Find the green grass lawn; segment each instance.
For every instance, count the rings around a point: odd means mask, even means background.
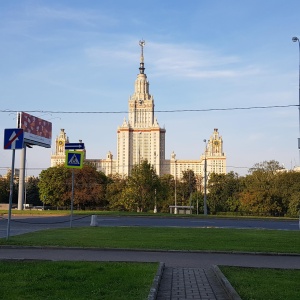
[[[251,216],[245,216],[225,214],[209,215],[205,216],[202,214],[196,215],[198,214],[179,214],[161,213],[159,212],[154,214],[153,211],[145,212],[138,212],[116,211],[111,211],[89,210],[74,210],[73,213],[75,215],[102,215],[125,216],[154,217],[177,218],[188,218],[203,219],[220,218],[251,219],[276,220],[298,220],[298,218],[282,217],[273,217]],[[53,216],[58,215],[70,215],[70,210],[62,210],[64,209],[56,210],[29,210],[31,209],[21,210],[13,209],[12,212],[13,215],[22,215],[27,216],[25,215],[35,216],[33,215],[42,216],[49,215]],[[8,215],[8,210],[0,210],[0,215]]]
[[[218,266],[243,300],[294,300],[300,299],[300,270],[263,269],[257,268],[249,268],[221,266]]]
[[[4,238],[0,239],[0,245],[45,246],[83,247],[138,249],[186,250],[231,251],[289,253],[300,253],[300,236],[298,231],[261,230],[202,228],[170,228],[136,227],[88,227],[84,228],[71,228],[51,230],[45,230],[11,237],[8,241]],[[300,270],[282,270],[221,267],[222,271],[244,300],[251,299],[300,299],[299,283],[300,279]],[[128,282],[116,288],[111,285],[107,290],[100,286],[101,299],[144,299],[144,296],[128,297],[128,286],[134,285],[139,276],[128,276]],[[151,271],[145,289],[143,283],[140,287],[144,290],[140,293],[148,294],[155,272]],[[90,291],[79,285],[77,293],[72,294],[72,299],[87,299],[87,297],[81,298],[79,296],[82,287],[83,295]],[[14,276],[15,262],[1,262],[0,269],[3,277],[3,264],[7,263],[6,270],[10,269],[9,265],[12,264],[11,276]],[[103,266],[112,266],[112,273],[114,268],[125,269],[131,264],[116,265],[104,262]],[[17,293],[14,299],[53,299],[38,295],[34,298],[20,298]],[[120,295],[110,295],[109,290],[118,289]],[[40,291],[36,281],[29,289]],[[47,282],[51,276],[47,275],[38,275]],[[0,296],[3,290],[2,283],[3,279],[0,275]],[[140,268],[140,264],[133,264],[132,268]],[[58,296],[55,299],[71,299]],[[139,287],[131,289],[137,293]],[[89,296],[89,299],[99,299],[93,296]],[[20,293],[22,288],[20,289],[13,292]],[[69,263],[74,265],[76,270],[76,263]],[[44,274],[42,270],[37,274]],[[71,277],[66,277],[68,282]],[[157,264],[153,270],[157,270]],[[122,296],[122,290],[126,292]],[[22,279],[15,279],[20,280],[22,286]],[[106,271],[108,267],[103,267]],[[91,273],[96,272],[91,269]],[[59,276],[64,274],[56,274]],[[42,266],[41,268],[48,269]]]
[[[115,263],[93,262],[80,262],[20,261],[0,261],[0,298],[13,300],[42,299],[101,299],[106,300],[147,299],[158,265],[154,263]]]
[[[45,230],[11,237],[8,241],[5,239],[0,239],[0,245],[6,245],[53,246],[80,247],[115,248],[138,249],[187,250],[235,251],[258,252],[293,253],[300,253],[300,236],[298,231],[261,230],[201,228],[182,228],[124,227],[85,227],[83,228],[70,228],[51,230]]]

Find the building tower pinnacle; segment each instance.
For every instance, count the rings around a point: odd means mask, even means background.
[[[139,71],[140,69],[140,74],[144,74],[144,69],[145,71],[144,64],[144,60],[143,49],[145,45],[145,41],[144,40],[140,40],[139,43],[139,44],[141,47],[141,55],[140,62],[140,66]]]

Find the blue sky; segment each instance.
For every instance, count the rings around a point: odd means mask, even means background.
[[[300,37],[300,2],[296,0],[270,0],[218,1],[214,0],[166,1],[123,1],[59,0],[43,1],[11,0],[0,2],[0,60],[0,130],[16,127],[16,114],[7,111],[75,111],[124,112],[112,114],[63,114],[35,112],[31,114],[53,122],[52,146],[61,128],[64,128],[72,143],[82,139],[85,144],[88,158],[104,158],[109,150],[116,156],[116,129],[127,115],[129,96],[133,94],[135,78],[138,73],[140,50],[138,43],[141,38],[147,42],[144,51],[146,72],[157,111],[214,109],[220,108],[298,105],[299,79],[299,46],[291,40],[294,35]],[[274,159],[289,169],[299,164],[299,153],[296,140],[299,136],[299,113],[297,107],[283,108],[175,113],[157,112],[156,116],[161,127],[166,127],[166,158],[169,159],[173,150],[179,159],[198,159],[204,150],[203,139],[208,139],[216,127],[224,139],[224,150],[227,156],[228,171],[234,171],[242,175],[257,162]],[[37,175],[41,170],[49,167],[52,149],[35,147],[27,151],[27,175]],[[11,151],[0,148],[0,174],[4,174],[11,165]],[[20,153],[16,151],[16,167],[18,167]]]

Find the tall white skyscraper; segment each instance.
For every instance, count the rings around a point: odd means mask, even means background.
[[[170,154],[170,159],[165,159],[165,141],[166,129],[160,127],[155,115],[154,106],[154,98],[149,91],[149,83],[145,73],[144,56],[144,51],[145,41],[141,40],[139,43],[141,52],[140,57],[139,73],[135,81],[133,95],[129,97],[128,106],[128,119],[124,118],[122,125],[117,128],[117,159],[114,159],[111,151],[109,150],[105,159],[86,159],[86,161],[94,164],[98,170],[103,172],[107,175],[119,173],[122,177],[130,175],[132,168],[143,160],[147,160],[153,167],[158,175],[171,174],[178,180],[182,177],[183,171],[192,170],[201,182],[204,177],[204,161],[207,160],[207,173],[226,173],[226,157],[223,151],[223,139],[219,134],[218,129],[214,129],[213,133],[205,145],[204,153],[197,160],[177,159],[174,151]],[[64,144],[67,138],[63,129],[56,141],[56,151],[51,157],[51,166],[63,163],[64,151]],[[203,135],[197,144],[197,137],[195,137],[195,142],[201,149],[203,144]],[[87,149],[93,145],[85,145]]]
[[[147,160],[155,169],[158,175],[162,174],[162,170],[161,167],[165,159],[165,129],[161,128],[160,127],[154,115],[154,98],[149,92],[149,83],[145,73],[143,49],[146,43],[143,40],[139,42],[141,49],[139,73],[135,82],[133,95],[129,98],[128,109],[129,113],[128,120],[124,119],[123,124],[118,127],[117,136],[117,173],[125,175],[129,175],[132,168],[135,164],[139,164],[143,160]]]

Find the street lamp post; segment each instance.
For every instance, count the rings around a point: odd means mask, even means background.
[[[155,202],[154,209],[154,213],[157,213],[157,205],[156,192],[156,188],[155,190]]]
[[[205,144],[205,151],[204,168],[204,214],[206,217],[207,213],[207,167],[206,150],[207,150],[206,139],[203,140]]]
[[[300,149],[300,42],[298,37],[293,37],[292,40],[294,42],[298,42],[299,50],[299,62],[298,60],[299,68],[299,82],[298,86],[299,90],[298,96],[299,98],[298,101],[299,99],[299,104],[298,108],[299,112],[299,130],[298,147],[299,151]],[[299,166],[300,164],[300,151],[299,153]]]
[[[140,165],[141,155],[140,139],[142,132],[140,131],[138,135],[138,165]]]
[[[177,167],[176,162],[177,162],[175,159],[175,196],[174,194],[175,199],[175,203],[174,214],[177,214],[177,186],[176,188],[177,182],[176,184],[177,180]]]

